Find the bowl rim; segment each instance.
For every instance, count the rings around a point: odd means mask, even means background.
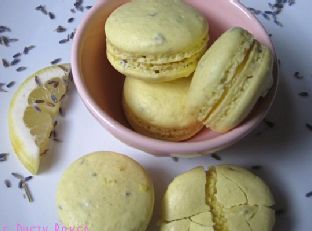
[[[275,98],[279,80],[278,75],[278,66],[276,62],[275,52],[272,41],[264,27],[260,22],[246,7],[236,0],[222,0],[234,5],[247,15],[250,20],[254,20],[258,25],[262,33],[265,34],[271,46],[275,58],[274,63],[276,73],[273,77],[275,81],[271,89],[269,94],[272,94],[272,100],[268,103],[267,107],[254,117],[242,123],[242,124],[230,131],[214,138],[205,140],[197,141],[188,140],[180,142],[175,142],[156,139],[145,136],[130,129],[115,120],[96,104],[84,83],[84,79],[80,74],[79,60],[80,42],[82,41],[83,33],[87,27],[89,22],[96,13],[111,0],[102,0],[97,2],[89,11],[78,27],[74,38],[71,53],[71,61],[73,78],[79,95],[86,107],[97,120],[114,136],[121,141],[131,146],[144,151],[158,155],[165,155],[177,153],[187,154],[190,153],[211,153],[217,150],[222,149],[238,141],[250,133],[264,118],[271,106]]]

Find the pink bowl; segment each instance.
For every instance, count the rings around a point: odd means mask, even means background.
[[[137,133],[130,128],[123,114],[121,103],[121,97],[124,78],[110,64],[106,58],[104,25],[107,17],[112,11],[120,5],[128,1],[125,0],[101,0],[96,3],[94,7],[90,10],[80,25],[75,36],[73,45],[71,61],[74,80],[79,93],[83,101],[89,110],[102,125],[117,138],[123,142],[131,146],[155,155],[164,156],[169,155],[187,157],[208,154],[227,147],[236,142],[245,136],[257,126],[262,120],[270,107],[275,95],[277,88],[278,77],[277,65],[274,65],[273,75],[274,77],[274,85],[267,96],[259,101],[254,109],[247,119],[238,127],[224,134],[220,134],[213,132],[208,129],[204,129],[192,139],[182,142],[171,142],[159,140],[147,137]],[[251,13],[243,6],[235,0],[187,0],[186,2],[199,10],[208,20],[210,27],[210,42],[214,41],[220,34],[229,28],[235,26],[239,26],[244,28],[251,32],[260,41],[273,49],[271,41],[263,27]]]

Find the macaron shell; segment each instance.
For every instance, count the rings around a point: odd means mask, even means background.
[[[163,198],[162,205],[162,221],[171,221],[179,219],[187,218],[204,212],[209,212],[210,210],[209,206],[206,203],[206,196],[205,192],[206,176],[205,170],[201,167],[197,167],[189,171],[178,176],[172,181],[167,190]]]
[[[207,36],[208,26],[206,20],[194,9],[190,6],[179,0],[166,1],[164,0],[134,0],[119,7],[110,15],[105,24],[105,30],[107,38],[112,45],[120,50],[136,54],[148,55],[171,54],[193,50],[196,45],[202,42],[203,38]]]
[[[275,215],[274,210],[270,207],[275,204],[273,197],[266,184],[257,176],[245,169],[231,165],[211,166],[206,173],[203,167],[197,167],[178,176],[171,182],[163,198],[162,226],[172,228],[172,230],[180,225],[184,224],[188,227],[179,227],[182,228],[189,228],[186,230],[203,231],[218,231],[222,230],[235,231],[271,231],[275,221]],[[199,211],[206,210],[202,212]],[[174,222],[179,221],[179,223]]]
[[[133,78],[127,77],[124,82],[123,97],[123,106],[125,114],[133,129],[143,134],[160,139],[176,141],[187,139],[196,134],[203,126],[186,108],[186,104],[185,103],[191,78],[184,78],[170,82],[158,83],[148,83],[144,81]]]
[[[243,204],[267,206],[271,206],[275,204],[273,197],[267,185],[258,177],[245,169],[229,165],[222,165],[215,167],[216,175],[216,190],[217,192],[216,197],[218,202],[225,208],[229,208]],[[227,198],[231,196],[231,192],[227,188],[227,183],[230,183],[229,188],[233,189],[233,193],[234,192],[239,190],[241,195],[245,195],[245,200],[240,199],[235,202],[235,197],[231,198]],[[236,189],[233,188],[236,186]]]
[[[227,221],[227,225],[228,231],[255,231],[272,230],[275,222],[275,215],[273,210],[269,208],[262,206],[257,206],[241,205],[241,206],[225,209],[224,215]]]
[[[138,163],[126,156],[120,154],[109,152],[96,152],[83,157],[74,162],[64,173],[58,186],[56,198],[60,220],[66,226],[87,226],[89,230],[98,231],[125,230],[137,230],[144,231],[148,224],[152,214],[154,201],[154,190],[152,182],[144,170]]]
[[[207,48],[208,34],[208,24],[204,17],[196,10],[182,1],[178,0],[167,1],[163,0],[135,0],[121,6],[114,11],[108,18],[105,25],[107,58],[116,70],[125,75],[149,81],[170,81],[177,78],[186,77],[193,73],[200,58]]]
[[[207,51],[200,60],[194,74],[190,87],[188,97],[188,106],[190,111],[197,115],[200,121],[204,121],[209,113],[212,111],[225,92],[226,88],[240,63],[244,60],[245,54],[253,43],[253,38],[248,32],[239,28],[232,28],[220,36]]]
[[[231,83],[226,88],[225,94],[223,95],[221,100],[204,122],[206,126],[215,131],[220,132],[226,132],[237,126],[251,111],[260,97],[265,95],[265,94],[272,85],[273,81],[270,71],[272,71],[273,61],[271,51],[266,47],[255,41],[253,46],[245,62],[242,63],[245,65],[240,68],[232,79]]]

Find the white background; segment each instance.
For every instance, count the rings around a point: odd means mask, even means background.
[[[29,185],[35,199],[34,203],[29,203],[23,197],[23,193],[17,186],[17,181],[9,173],[18,172],[25,175],[29,175],[16,158],[10,144],[7,123],[7,113],[10,100],[19,83],[36,70],[48,65],[56,58],[62,58],[63,63],[69,61],[71,42],[61,45],[57,43],[75,28],[86,11],[74,14],[69,11],[74,5],[74,0],[57,0],[53,1],[43,0],[0,0],[0,24],[11,28],[13,32],[0,34],[20,39],[8,48],[0,45],[0,58],[12,59],[12,55],[32,44],[37,46],[27,56],[23,56],[20,64],[14,67],[5,68],[0,64],[0,82],[7,83],[14,80],[17,84],[6,93],[0,92],[0,153],[9,153],[8,161],[0,163],[0,231],[3,226],[7,226],[9,231],[16,230],[17,223],[26,226],[47,226],[50,230],[54,230],[54,225],[58,222],[55,203],[55,193],[57,183],[63,171],[72,161],[89,152],[100,150],[111,150],[127,154],[140,162],[151,174],[157,188],[156,197],[155,217],[150,230],[155,230],[155,221],[158,216],[159,200],[167,185],[175,175],[198,165],[206,166],[224,163],[236,164],[247,167],[260,164],[263,168],[254,172],[266,180],[272,189],[277,202],[277,208],[285,210],[284,214],[277,216],[277,223],[274,230],[279,231],[307,231],[312,229],[312,197],[306,198],[306,193],[312,190],[312,132],[305,127],[306,122],[312,124],[312,66],[312,32],[311,27],[312,17],[309,11],[312,9],[312,2],[307,0],[298,1],[291,7],[286,6],[278,18],[285,25],[281,27],[259,15],[259,18],[272,37],[278,55],[281,61],[280,86],[276,100],[266,120],[274,122],[274,128],[270,128],[264,123],[253,133],[234,146],[218,153],[222,157],[222,161],[218,161],[208,156],[194,159],[180,159],[176,162],[170,158],[157,158],[129,147],[114,138],[91,116],[82,103],[76,91],[73,87],[67,100],[66,116],[60,120],[57,131],[62,142],[54,144],[49,154],[42,159],[42,172],[31,181]],[[269,10],[268,1],[244,0],[243,4],[262,10]],[[41,4],[45,5],[48,10],[55,13],[56,17],[53,21],[33,8]],[[55,30],[58,25],[62,25],[68,29],[65,33],[56,33]],[[7,178],[13,183],[12,188],[6,188],[3,182]],[[20,73],[14,70],[19,66],[27,66],[26,70]],[[311,96],[307,97],[301,97],[297,94],[303,91],[308,92]],[[296,79],[293,74],[298,71],[304,78],[300,80]],[[74,23],[66,23],[69,17],[75,17]],[[94,1],[85,1],[84,6],[92,5]]]

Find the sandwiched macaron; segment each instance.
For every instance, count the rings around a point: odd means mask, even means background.
[[[170,184],[163,198],[162,205],[162,218],[161,231],[181,231],[185,230],[192,231],[221,231],[225,230],[230,231],[271,231],[275,222],[275,211],[271,208],[274,204],[274,199],[267,185],[261,179],[245,169],[230,165],[211,166],[206,173],[203,167],[197,167],[176,177]]]
[[[111,152],[96,152],[85,156],[75,161],[64,173],[59,183],[56,196],[57,200],[58,213],[61,221],[66,227],[86,227],[90,230],[95,231],[105,231],[120,230],[129,231],[134,230],[141,231],[145,231],[152,215],[154,202],[154,191],[153,184],[144,169],[135,161],[127,156]]]
[[[198,63],[189,91],[188,102],[189,110],[198,116],[198,120],[203,122],[209,129],[219,132],[227,132],[235,127],[244,120],[251,111],[260,97],[264,97],[273,84],[272,74],[272,66],[273,60],[271,50],[259,42],[248,32],[241,28],[232,28],[221,35],[207,51]]]
[[[105,26],[107,58],[114,67],[116,69],[127,76],[135,77],[146,80],[159,81],[167,81],[182,77],[188,77],[195,69],[198,61],[206,49],[208,38],[208,24],[201,14],[193,8],[182,1],[178,0],[171,1],[163,0],[134,0],[119,7],[107,18]]]
[[[186,107],[186,101],[187,93],[190,84],[191,78],[183,78],[169,82],[155,83],[150,83],[134,78],[126,77],[123,90],[123,104],[124,112],[130,124],[134,130],[140,133],[154,138],[172,141],[179,141],[187,139],[193,136],[203,127],[202,123],[198,122],[195,116],[188,111]]]

